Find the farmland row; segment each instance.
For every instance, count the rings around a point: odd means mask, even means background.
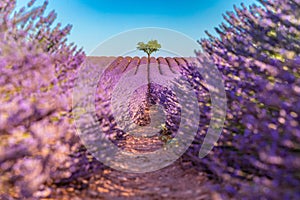
[[[130,113],[130,118],[138,125],[142,127],[150,124],[150,116],[146,114],[145,108],[147,108],[148,104],[155,105],[161,105],[164,109],[166,113],[166,125],[168,130],[170,130],[170,134],[174,137],[180,123],[180,108],[176,97],[171,90],[156,83],[151,80],[158,76],[164,77],[162,76],[172,73],[178,73],[183,74],[188,78],[191,85],[194,89],[198,99],[201,118],[198,125],[202,127],[198,133],[205,133],[207,128],[210,113],[209,96],[207,91],[199,81],[203,81],[202,77],[189,69],[193,59],[191,58],[165,58],[161,57],[157,58],[151,57],[149,65],[150,79],[150,98],[147,102],[147,84],[135,91],[130,99],[129,109]],[[97,118],[100,123],[102,132],[103,132],[112,140],[119,142],[119,136],[123,137],[126,133],[119,127],[112,110],[112,106],[111,104],[113,91],[124,74],[132,70],[135,74],[142,73],[142,78],[146,78],[148,59],[145,57],[89,57],[90,62],[93,63],[92,67],[104,68],[104,71],[99,79],[95,96],[95,103]],[[135,141],[136,148],[131,145],[130,149],[140,149],[140,151],[155,150],[163,144],[157,145],[159,143],[157,137],[152,137],[156,142],[152,148],[149,141],[140,141],[140,145]],[[87,132],[93,132],[95,127],[87,127]],[[123,147],[127,149],[122,142],[129,140],[121,140]],[[193,112],[195,108],[190,108],[189,112]],[[139,147],[141,146],[145,146],[146,150]],[[195,76],[199,76],[199,78],[195,80]],[[130,86],[131,80],[128,80]],[[185,96],[184,98],[189,98],[189,96]],[[89,77],[88,73],[85,77]],[[191,126],[195,126],[195,124],[191,124]]]

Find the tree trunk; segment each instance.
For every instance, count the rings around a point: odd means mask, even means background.
[[[150,88],[150,54],[146,54],[148,55],[147,64],[147,71],[146,75],[147,81],[147,87],[145,99],[146,103],[145,102],[145,107],[142,107],[142,110],[141,115],[138,115],[138,118],[135,123],[136,123],[140,126],[146,126],[150,124],[151,123],[150,114],[150,95],[151,95]]]
[[[148,54],[148,58],[147,71],[147,87],[146,102],[145,114],[146,118],[145,116],[147,122],[146,122],[147,124],[150,123],[151,119],[150,118],[150,97],[151,93],[150,88],[151,88],[150,83],[150,54]]]
[[[147,82],[149,86],[150,83],[150,54],[148,54],[148,58],[147,71]]]

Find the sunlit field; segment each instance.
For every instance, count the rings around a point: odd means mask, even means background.
[[[223,22],[204,38],[199,38],[199,49],[193,57],[168,57],[151,55],[162,47],[154,41],[153,51],[147,52],[145,48],[146,44],[139,43],[137,49],[148,53],[143,56],[87,56],[86,52],[67,40],[71,32],[72,25],[63,26],[56,20],[56,11],[46,12],[47,3],[40,5],[31,0],[24,8],[16,9],[15,0],[0,0],[0,176],[0,199],[198,199],[300,199],[300,0],[261,0],[250,6],[238,5],[223,15]],[[201,64],[208,58],[220,72],[226,95],[226,117],[224,126],[214,128],[222,131],[213,148],[203,159],[198,156],[209,130],[210,121],[215,120],[210,90],[217,90],[196,70],[204,68]],[[141,161],[135,170],[131,164],[112,167],[97,158],[105,155],[104,151],[91,149],[87,143],[109,141],[117,148],[131,155],[150,154],[157,151],[165,152],[171,163],[163,167],[147,171],[147,162]],[[188,83],[197,101],[197,109],[188,103],[179,106],[181,100],[188,102],[193,98],[185,93],[179,96],[169,88],[157,84],[152,80],[175,74],[179,75]],[[134,91],[132,97],[128,98],[129,108],[113,106],[113,100],[122,99],[122,95],[115,97],[113,93],[123,86],[130,87],[130,80],[121,84],[122,79],[127,73],[144,78],[147,84]],[[102,74],[95,86],[95,90],[76,94],[78,81],[82,76],[88,85],[93,81],[89,73],[79,73],[87,64],[93,69],[101,70]],[[168,155],[168,148],[177,148],[182,142],[177,136],[190,134],[193,127],[196,131],[191,144],[174,158],[175,150]],[[94,123],[89,123],[87,118],[89,104],[83,101],[77,104],[74,93],[81,99],[91,95],[95,114],[91,115]],[[129,111],[125,121],[132,121],[125,130],[118,122],[118,116],[114,116],[114,112],[122,114],[123,109]],[[195,124],[194,118],[183,118],[184,107],[190,116],[199,111],[200,115]],[[208,73],[211,79],[216,79],[212,69]],[[158,166],[161,161],[158,156],[153,165]],[[132,125],[137,132],[131,135]],[[159,109],[163,110],[164,116],[160,116]],[[111,162],[118,161],[116,155]],[[185,126],[181,130],[180,125],[184,122]],[[144,136],[147,131],[152,136]]]

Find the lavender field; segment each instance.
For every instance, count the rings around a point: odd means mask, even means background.
[[[14,0],[0,0],[0,182],[0,199],[177,199],[300,199],[300,8],[300,0],[261,0],[249,7],[240,5],[223,15],[223,23],[215,29],[217,34],[207,32],[207,37],[198,41],[202,51],[197,51],[194,57],[154,57],[106,56],[90,57],[74,44],[70,44],[67,39],[71,29],[71,24],[65,27],[55,22],[56,12],[45,13],[47,2],[40,7],[32,0],[26,7],[16,10]],[[152,123],[161,129],[150,137],[135,137],[119,127],[113,114],[111,102],[113,92],[121,78],[128,72],[140,73],[147,78],[147,67],[149,71],[149,80],[168,74],[179,74],[187,80],[196,96],[201,118],[195,123],[191,120],[186,120],[190,127],[199,127],[192,143],[184,153],[170,165],[156,171],[141,173],[123,172],[109,167],[95,158],[79,136],[76,116],[81,114],[83,105],[74,105],[74,89],[79,78],[79,72],[87,62],[93,68],[103,70],[103,75],[99,79],[95,94],[91,91],[96,111],[95,120],[97,124],[86,123],[82,128],[87,136],[95,134],[95,129],[101,128],[104,140],[111,141],[117,147],[133,154],[154,152],[159,149],[164,149],[173,140],[179,130],[181,108],[178,104],[178,97],[168,89],[152,82],[135,91],[130,101],[129,114],[142,135],[146,126]],[[208,155],[200,159],[198,155],[205,138],[212,115],[212,103],[208,84],[196,70],[195,61],[199,62],[208,57],[221,73],[225,88],[227,103],[226,120],[220,137]],[[166,121],[152,122],[157,113],[149,108],[149,104],[162,106],[166,114]],[[89,85],[91,74],[86,73],[82,75]],[[195,112],[190,105],[186,105],[190,114]],[[192,97],[182,95],[187,99]]]

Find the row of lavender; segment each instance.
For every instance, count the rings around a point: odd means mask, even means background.
[[[48,2],[39,7],[35,7],[33,0],[26,6],[15,12],[16,0],[2,0],[0,6],[0,113],[0,199],[11,197],[18,198],[38,195],[38,190],[43,188],[44,183],[49,183],[70,176],[69,168],[71,164],[68,155],[79,144],[74,139],[74,130],[70,125],[69,113],[71,109],[71,90],[74,79],[74,73],[85,57],[83,52],[79,50],[72,44],[68,44],[66,37],[71,30],[71,26],[63,27],[59,24],[52,26],[56,16],[54,10],[46,16],[45,11]]]
[[[243,5],[239,8],[235,7],[235,12],[229,12],[223,17],[226,21],[215,30],[219,35],[215,37],[208,33],[209,39],[204,39],[199,42],[203,49],[207,52],[223,74],[227,92],[228,102],[228,113],[223,136],[219,141],[218,145],[210,155],[201,161],[219,179],[220,183],[216,188],[223,192],[225,197],[230,198],[234,197],[240,199],[300,199],[299,187],[300,183],[299,171],[300,167],[300,55],[300,0],[260,0],[259,5],[253,5],[247,8]]]
[[[188,80],[193,87],[197,96],[200,108],[202,113],[200,125],[203,127],[208,124],[210,105],[209,94],[204,85],[203,80],[197,79],[188,69],[191,59],[178,57],[174,58],[169,57],[165,58],[161,57],[157,58],[151,57],[149,64],[150,82],[150,90],[147,92],[147,84],[136,90],[130,98],[129,112],[134,123],[138,124],[142,126],[150,123],[148,114],[145,111],[147,104],[154,105],[160,105],[164,107],[167,115],[165,124],[167,129],[171,130],[175,133],[178,128],[179,122],[176,120],[180,107],[174,105],[178,103],[174,94],[169,89],[156,83],[153,77],[161,76],[167,79],[170,74],[180,74],[188,78]],[[147,68],[148,60],[145,56],[141,58],[137,57],[97,57],[89,57],[90,66],[94,68],[103,68],[105,70],[97,83],[95,99],[96,112],[103,131],[104,130],[108,130],[107,135],[112,136],[109,138],[116,138],[117,135],[125,133],[120,130],[116,130],[117,124],[114,118],[111,102],[112,98],[112,93],[122,76],[128,73],[132,73],[136,76],[147,79]],[[201,129],[202,133],[204,133],[206,129]],[[85,72],[87,78],[90,76]],[[138,73],[143,73],[140,77]],[[107,62],[103,62],[106,60],[111,60]],[[150,100],[146,100],[148,96]],[[192,108],[190,112],[194,112]]]

